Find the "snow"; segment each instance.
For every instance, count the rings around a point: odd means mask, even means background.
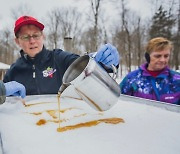
[[[180,115],[178,112],[174,112],[153,106],[132,102],[134,101],[125,101],[120,99],[110,110],[103,112],[96,111],[83,101],[77,98],[71,98],[65,97],[61,98],[61,110],[65,111],[60,113],[61,127],[82,123],[94,120],[109,118],[121,118],[125,121],[117,124],[100,123],[95,126],[79,128],[62,132],[57,132],[58,123],[47,120],[57,120],[58,114],[58,110],[57,95],[48,95],[42,96],[26,96],[26,104],[36,104],[30,106],[24,107],[19,98],[7,98],[6,102],[0,106],[0,129],[2,144],[2,151],[6,154],[54,154],[69,154],[73,153],[78,154],[101,154],[99,153],[108,154],[117,154],[121,153],[126,154],[132,154],[136,153],[141,154],[161,154],[159,153],[168,154],[179,154],[180,150],[180,136],[179,132],[180,128]],[[48,122],[39,126],[36,123],[41,119],[44,119]],[[55,111],[55,114],[49,114],[48,110]]]
[[[0,62],[0,69],[9,69],[10,67],[10,65]]]

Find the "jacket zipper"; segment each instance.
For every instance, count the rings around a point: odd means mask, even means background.
[[[35,80],[35,74],[36,76],[35,71],[35,66],[34,63],[32,67],[33,71],[33,77]]]
[[[33,72],[32,76],[35,81],[37,92],[39,95],[40,93],[40,91],[38,86],[36,85],[38,85],[37,82],[38,82],[36,76],[36,71],[35,73],[36,68],[34,63],[32,66]]]

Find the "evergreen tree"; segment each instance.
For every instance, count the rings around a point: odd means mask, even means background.
[[[166,10],[165,11],[161,5],[158,10],[155,14],[152,19],[152,23],[149,33],[150,38],[159,37],[164,37],[168,39],[171,39],[172,37],[172,29],[175,24],[175,19],[174,19],[172,14],[169,11],[169,14]]]

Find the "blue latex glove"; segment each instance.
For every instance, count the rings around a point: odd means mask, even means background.
[[[23,99],[26,95],[26,92],[25,87],[21,84],[15,81],[11,81],[11,82],[4,83],[6,91],[6,96],[11,96],[9,95],[17,96],[21,96]]]
[[[98,51],[95,57],[95,60],[96,62],[100,62],[106,66],[106,67],[111,68],[111,65],[117,66],[119,64],[120,58],[119,54],[116,48],[110,44],[109,43],[104,45],[98,50]]]

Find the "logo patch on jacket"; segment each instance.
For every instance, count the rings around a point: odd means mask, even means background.
[[[43,77],[48,77],[52,78],[54,73],[56,72],[56,69],[54,69],[50,67],[47,68],[47,69],[42,72],[43,73]]]

